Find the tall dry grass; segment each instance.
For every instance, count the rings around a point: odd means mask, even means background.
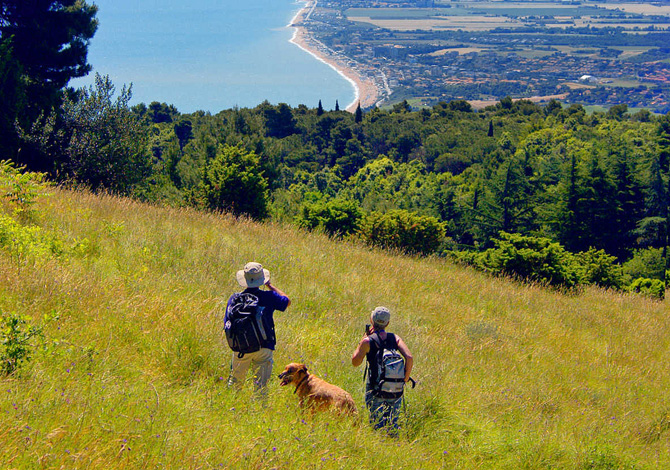
[[[40,203],[36,217],[42,227],[60,237],[68,248],[60,258],[39,260],[20,267],[10,255],[0,255],[0,309],[29,315],[44,328],[44,341],[35,345],[33,362],[0,383],[0,461],[3,468],[354,468],[571,469],[670,468],[669,431],[668,303],[592,289],[570,295],[495,278],[436,259],[418,259],[333,241],[324,236],[273,224],[262,224],[183,209],[165,209],[114,197],[56,190],[54,196]],[[260,262],[272,272],[273,281],[293,299],[288,311],[276,314],[278,341],[274,371],[293,361],[305,361],[312,372],[352,392],[362,412],[356,420],[301,413],[292,392],[272,382],[267,403],[253,398],[249,387],[237,395],[225,388],[231,354],[222,340],[220,302],[238,289],[233,273],[251,259]],[[350,356],[361,336],[370,311],[377,305],[387,305],[393,313],[390,329],[403,337],[415,356],[416,389],[407,391],[402,436],[394,440],[368,428],[364,419],[362,370],[350,366]]]

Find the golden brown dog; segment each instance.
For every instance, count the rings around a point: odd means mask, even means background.
[[[298,363],[289,363],[279,377],[281,381],[280,385],[284,386],[290,384],[296,385],[295,392],[299,397],[299,402],[301,406],[305,406],[312,410],[320,410],[333,409],[339,412],[351,415],[357,413],[355,404],[350,394],[339,387],[329,383],[322,379],[312,374],[308,373],[307,368],[304,364]]]

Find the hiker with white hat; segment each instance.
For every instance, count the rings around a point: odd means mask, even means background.
[[[254,375],[255,390],[265,396],[267,383],[272,374],[273,354],[276,343],[275,328],[273,315],[275,310],[285,311],[291,302],[288,296],[270,282],[270,272],[257,262],[249,262],[236,274],[237,280],[244,290],[231,296],[228,301],[224,321],[224,329],[228,343],[233,351],[228,387],[241,388],[251,365]],[[261,286],[266,286],[268,290],[262,290]]]
[[[413,366],[413,357],[408,347],[398,335],[386,332],[391,316],[388,308],[381,306],[375,308],[371,313],[370,317],[371,325],[366,325],[366,332],[352,356],[352,365],[356,367],[362,364],[364,359],[367,360],[365,377],[366,383],[365,403],[370,413],[370,422],[375,429],[384,429],[392,436],[397,436],[399,425],[398,420],[402,403],[404,387],[407,382],[415,383],[410,376]]]

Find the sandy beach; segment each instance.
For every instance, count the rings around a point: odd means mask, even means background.
[[[355,69],[356,65],[348,63],[348,59],[333,53],[326,46],[310,35],[304,24],[308,19],[317,4],[316,0],[306,0],[306,6],[297,13],[288,26],[295,28],[293,36],[290,42],[296,45],[319,60],[329,65],[352,84],[355,90],[355,99],[344,108],[350,112],[354,112],[360,102],[361,108],[373,107],[380,100],[380,94],[377,85],[373,79],[365,76]]]

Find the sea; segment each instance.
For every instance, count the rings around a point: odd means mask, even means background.
[[[110,77],[118,92],[123,85],[133,85],[131,105],[155,101],[173,104],[182,114],[201,110],[215,114],[224,109],[254,107],[266,100],[273,104],[286,103],[294,107],[303,104],[311,108],[317,107],[320,99],[325,110],[335,109],[336,101],[343,110],[355,100],[355,89],[352,83],[327,64],[290,42],[295,30],[288,26],[295,15],[306,3],[291,0],[93,0],[98,7],[98,30],[90,42],[88,61],[94,69],[89,75],[71,81],[69,85],[78,88],[92,86],[96,72]]]

